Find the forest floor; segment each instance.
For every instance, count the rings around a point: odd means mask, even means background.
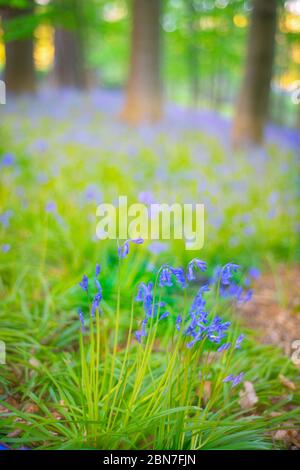
[[[272,344],[279,347],[290,357],[293,352],[292,345],[294,341],[300,340],[300,320],[299,316],[300,308],[300,266],[296,265],[291,268],[282,265],[274,272],[265,272],[255,283],[252,301],[242,306],[239,310],[247,326],[255,330],[261,342],[265,344]]]

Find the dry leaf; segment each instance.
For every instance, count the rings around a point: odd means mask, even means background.
[[[296,430],[292,429],[287,429],[289,430],[277,430],[273,435],[273,439],[275,440],[282,441],[288,446],[292,445],[296,447],[296,448],[300,448],[300,435]]]
[[[295,390],[296,389],[296,385],[282,374],[280,374],[279,377],[280,382],[287,388],[291,390]]]
[[[258,402],[258,398],[257,396],[253,385],[252,382],[246,381],[242,384],[244,385],[244,389],[239,392],[239,394],[240,398],[239,403],[242,409],[247,409],[252,407]]]

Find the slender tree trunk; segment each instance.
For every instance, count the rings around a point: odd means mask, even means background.
[[[35,71],[33,53],[33,37],[21,39],[5,42],[5,54],[6,58],[5,65],[4,78],[6,86],[6,91],[9,93],[19,94],[26,93],[34,93],[36,89]],[[10,7],[6,7],[4,11],[4,33],[5,31],[5,20],[11,20],[26,15],[29,11]]]
[[[162,98],[160,70],[160,28],[159,21],[161,4],[161,0],[133,0],[133,23],[131,43],[131,52],[129,76],[126,93],[125,104],[122,117],[129,122],[136,123],[144,121],[153,122],[159,120],[162,114]]]
[[[57,26],[55,30],[55,57],[54,72],[57,85],[61,87],[72,87],[82,89],[87,88],[87,73],[85,65],[85,53],[83,31],[81,6],[78,0],[65,0],[61,3],[58,3],[60,9],[62,7],[62,14],[67,13],[68,26]]]
[[[240,146],[247,143],[261,144],[263,140],[264,126],[267,118],[270,87],[271,82],[274,57],[276,26],[276,16],[277,0],[253,0],[253,7],[249,35],[245,74],[243,83],[238,100],[233,127],[233,142],[235,146]]]

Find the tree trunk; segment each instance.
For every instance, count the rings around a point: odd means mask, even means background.
[[[259,144],[263,142],[264,126],[267,118],[269,95],[271,82],[274,57],[276,26],[276,14],[277,0],[253,0],[253,7],[249,34],[247,55],[246,60],[246,67],[244,79],[240,94],[238,99],[233,127],[233,144],[238,147],[244,144]]]
[[[6,58],[5,65],[4,78],[7,93],[19,94],[26,93],[34,93],[36,88],[35,73],[33,53],[33,37],[23,39],[13,40],[5,43],[5,54]],[[3,15],[4,19],[4,33],[5,31],[5,21],[14,19],[23,16],[25,16],[28,11],[14,8],[6,7]]]
[[[126,93],[125,104],[122,117],[129,122],[136,123],[145,121],[152,122],[159,120],[162,114],[162,96],[160,70],[160,28],[159,21],[161,5],[161,0],[133,0],[133,23],[131,43],[131,52],[129,76]]]
[[[83,28],[82,20],[83,14],[79,0],[65,0],[57,4],[61,11],[61,16],[66,15],[67,25],[60,25],[55,28],[55,57],[54,72],[57,85],[61,87],[70,87],[82,89],[87,88],[87,73],[85,65],[85,54]]]
[[[86,87],[87,83],[85,66],[84,65],[83,54],[79,39],[76,32],[57,27],[55,30],[55,77],[57,85],[61,87],[72,87],[82,89]]]

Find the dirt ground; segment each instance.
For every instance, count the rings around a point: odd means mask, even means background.
[[[300,339],[300,265],[290,268],[282,267],[274,273],[271,272],[264,274],[255,282],[253,296],[252,300],[239,308],[239,313],[247,326],[256,330],[261,341],[266,344],[273,344],[281,347],[286,354],[291,356],[295,350],[295,341]]]

